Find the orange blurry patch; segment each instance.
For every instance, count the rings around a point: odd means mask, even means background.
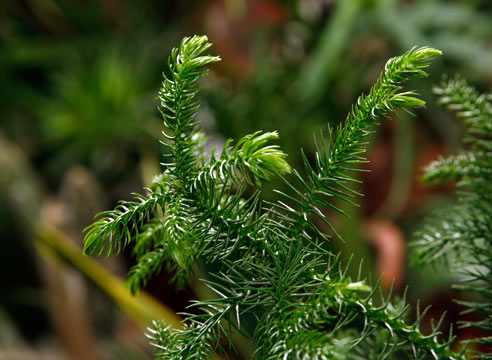
[[[377,269],[378,273],[383,274],[381,285],[385,290],[390,290],[394,280],[394,290],[398,291],[401,287],[403,281],[406,250],[405,239],[403,233],[395,224],[388,221],[380,220],[370,220],[365,227],[366,233],[371,243],[375,247],[377,254]]]

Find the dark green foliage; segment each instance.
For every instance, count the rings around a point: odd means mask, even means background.
[[[389,60],[377,83],[366,96],[361,96],[343,124],[334,130],[328,127],[329,139],[321,138],[313,167],[304,155],[306,176],[293,169],[294,184],[284,179],[292,194],[281,193],[282,201],[264,204],[254,189],[263,181],[292,172],[283,153],[275,146],[265,146],[267,141],[277,138],[277,133],[256,133],[242,137],[233,148],[230,139],[218,159],[213,153],[210,160],[196,153],[198,142],[197,122],[193,119],[199,104],[192,100],[198,90],[194,82],[206,72],[200,68],[219,59],[202,54],[210,45],[205,37],[185,38],[179,48],[174,50],[169,62],[170,76],[165,78],[160,96],[170,160],[145,197],[136,202],[123,203],[89,227],[86,237],[86,253],[100,253],[107,245],[109,250],[134,241],[138,263],[130,272],[130,288],[133,293],[145,284],[151,274],[159,271],[163,264],[176,271],[176,279],[181,286],[194,271],[198,262],[213,264],[217,271],[208,273],[204,283],[217,294],[216,298],[193,302],[191,307],[201,309],[184,315],[184,330],[176,331],[157,321],[150,335],[160,359],[211,359],[214,352],[232,347],[232,334],[238,331],[255,341],[255,357],[259,359],[428,359],[464,359],[464,354],[453,354],[448,345],[437,342],[439,326],[426,336],[418,329],[422,315],[411,325],[405,321],[408,305],[392,305],[391,296],[380,300],[378,286],[369,286],[361,276],[353,280],[348,274],[348,265],[322,246],[320,241],[330,236],[318,229],[313,219],[315,215],[335,231],[323,213],[326,208],[339,211],[332,201],[340,199],[353,203],[357,193],[347,186],[355,180],[348,175],[364,162],[365,138],[379,119],[395,115],[398,108],[408,112],[425,104],[412,92],[401,92],[401,84],[410,77],[423,77],[430,60],[441,52],[428,48],[412,49],[403,55]]]
[[[213,153],[208,163],[202,156],[200,168],[196,152],[200,135],[193,120],[199,105],[193,98],[199,90],[194,82],[207,72],[201,69],[204,65],[219,61],[218,57],[201,55],[210,45],[204,36],[184,39],[179,49],[174,49],[169,62],[170,76],[165,76],[160,94],[161,110],[166,128],[164,145],[168,148],[171,160],[167,165],[166,171],[154,181],[146,196],[136,195],[137,202],[123,202],[114,210],[102,213],[100,219],[86,229],[85,252],[100,254],[106,246],[108,255],[112,250],[118,250],[133,239],[137,242],[135,249],[138,263],[130,272],[130,289],[135,293],[151,274],[160,270],[162,262],[166,258],[169,269],[178,269],[176,279],[181,287],[191,273],[193,265],[199,256],[209,254],[210,243],[220,244],[219,239],[227,240],[221,249],[227,253],[234,248],[236,234],[231,232],[231,228],[243,228],[256,217],[256,200],[244,201],[241,195],[244,190],[241,179],[253,179],[256,183],[270,179],[273,175],[289,172],[290,168],[284,159],[285,155],[274,145],[265,145],[268,141],[277,138],[277,133],[256,133],[243,137],[234,148],[227,145],[217,160]],[[217,254],[210,254],[210,258],[215,258]]]
[[[484,319],[477,323],[465,323],[465,326],[476,326],[490,333],[492,328],[492,195],[490,191],[491,186],[492,152],[492,94],[480,94],[462,79],[458,77],[444,82],[434,92],[440,96],[440,102],[449,109],[457,112],[458,117],[463,119],[467,127],[467,132],[464,140],[468,147],[458,154],[439,159],[426,167],[424,179],[429,182],[436,183],[453,179],[460,190],[459,202],[452,208],[441,211],[438,217],[433,218],[421,232],[417,234],[418,240],[414,242],[415,250],[413,254],[414,263],[420,265],[440,262],[444,262],[454,270],[464,274],[465,281],[457,287],[474,292],[480,297],[482,302],[459,301],[472,311],[476,311]],[[492,337],[473,340],[477,343],[492,346]],[[492,359],[492,354],[481,354],[481,359]]]

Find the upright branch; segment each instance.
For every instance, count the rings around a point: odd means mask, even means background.
[[[163,74],[164,78],[159,95],[162,116],[168,132],[162,131],[167,141],[163,142],[170,152],[171,162],[166,165],[170,172],[185,185],[189,180],[192,172],[196,171],[196,159],[193,151],[195,142],[194,137],[198,123],[193,121],[200,105],[198,101],[192,101],[199,91],[196,81],[209,72],[202,67],[221,60],[219,56],[201,55],[212,45],[205,36],[195,36],[183,40],[178,48],[173,49],[168,62],[169,75]]]
[[[393,58],[389,60],[379,78],[367,95],[361,95],[353,106],[344,123],[338,126],[336,131],[328,127],[329,140],[327,144],[323,137],[315,155],[315,167],[311,166],[305,155],[303,154],[305,168],[307,173],[306,180],[298,172],[294,171],[295,176],[301,187],[300,191],[291,186],[297,197],[281,193],[285,200],[274,205],[274,211],[281,218],[287,221],[294,236],[309,230],[317,236],[326,237],[316,226],[308,216],[312,214],[317,217],[327,225],[338,238],[339,236],[333,226],[328,222],[322,209],[324,207],[343,214],[343,211],[336,206],[333,200],[338,199],[357,205],[353,198],[360,193],[347,186],[351,182],[357,182],[349,173],[359,170],[358,166],[367,161],[363,155],[367,146],[367,137],[372,131],[378,120],[387,118],[392,115],[398,116],[398,108],[411,114],[412,109],[426,106],[425,102],[417,97],[417,93],[413,91],[402,91],[402,83],[412,77],[426,77],[427,73],[424,70],[435,56],[441,54],[439,50],[423,47],[410,49],[405,54]],[[283,213],[289,216],[279,215]]]

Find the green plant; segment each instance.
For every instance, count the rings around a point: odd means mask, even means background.
[[[460,190],[459,201],[454,207],[443,210],[428,222],[424,229],[417,234],[418,238],[414,243],[413,261],[417,266],[440,263],[463,276],[462,283],[455,287],[475,293],[477,298],[467,301],[458,301],[472,312],[476,312],[484,319],[476,322],[464,322],[464,326],[473,326],[490,333],[492,329],[492,197],[490,190],[492,183],[492,136],[492,93],[481,94],[467,84],[465,80],[457,78],[444,80],[440,86],[435,88],[435,93],[439,95],[441,104],[445,105],[450,110],[457,111],[458,116],[463,119],[467,127],[467,131],[464,142],[469,146],[457,154],[436,160],[425,168],[424,180],[433,184],[453,180]],[[492,336],[488,335],[477,339],[473,339],[472,343],[484,345],[492,348]],[[480,353],[480,359],[492,359],[492,353]]]
[[[325,214],[325,210],[344,213],[335,203],[340,200],[356,205],[357,192],[349,185],[357,181],[350,176],[365,159],[366,138],[378,120],[397,114],[398,109],[408,112],[425,104],[413,91],[402,91],[401,84],[411,77],[424,77],[430,60],[441,52],[430,48],[415,48],[388,61],[380,77],[368,94],[360,96],[342,125],[334,129],[328,126],[328,138],[320,137],[314,164],[303,154],[305,174],[290,168],[282,151],[268,142],[277,138],[277,132],[256,133],[242,137],[234,147],[230,139],[219,156],[212,152],[209,161],[201,150],[201,138],[194,117],[200,104],[193,100],[199,89],[194,82],[207,72],[200,67],[218,61],[218,57],[203,55],[210,45],[204,35],[183,39],[179,48],[173,50],[160,94],[161,110],[166,128],[164,143],[169,150],[169,162],[144,195],[135,194],[135,201],[122,202],[113,210],[102,213],[97,221],[86,229],[85,254],[116,252],[133,241],[137,264],[130,271],[129,288],[135,294],[164,264],[175,273],[174,280],[182,287],[201,266],[205,284],[217,294],[216,298],[193,302],[191,307],[200,309],[184,316],[184,330],[174,330],[157,320],[150,334],[160,359],[212,359],[213,352],[232,347],[232,333],[239,332],[254,340],[256,359],[377,359],[398,358],[421,359],[464,359],[464,354],[455,354],[449,348],[452,338],[442,344],[438,342],[439,324],[427,336],[422,333],[419,326],[424,314],[411,323],[405,321],[408,305],[379,297],[378,285],[373,286],[360,277],[355,279],[348,276],[348,263],[324,247],[324,239],[339,236]],[[276,203],[260,200],[259,185],[279,175],[292,193],[277,192],[280,198]],[[317,225],[320,221],[331,230],[328,234]],[[213,264],[215,271],[208,271],[204,264]],[[293,180],[286,178],[291,172]]]

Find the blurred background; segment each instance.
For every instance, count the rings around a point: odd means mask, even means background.
[[[99,260],[81,256],[82,232],[97,212],[114,207],[119,199],[131,199],[131,192],[140,192],[159,171],[161,124],[156,98],[169,51],[186,35],[207,34],[214,46],[211,51],[223,58],[203,81],[202,106],[198,115],[213,147],[257,130],[279,130],[279,142],[292,166],[301,168],[300,147],[309,155],[314,153],[313,135],[343,120],[359,94],[371,87],[388,58],[400,54],[416,45],[440,48],[445,54],[431,65],[429,78],[411,84],[429,104],[412,119],[405,115],[384,122],[372,140],[362,186],[365,195],[360,208],[346,208],[350,218],[327,214],[347,242],[332,241],[331,247],[364,262],[364,272],[369,279],[384,272],[382,287],[389,290],[394,277],[398,295],[410,284],[408,299],[434,305],[428,319],[448,310],[446,327],[460,319],[460,307],[451,300],[465,296],[449,286],[458,275],[436,271],[417,271],[408,267],[406,246],[426,215],[452,201],[452,186],[426,187],[417,180],[421,167],[442,154],[450,153],[461,143],[462,125],[451,115],[435,105],[431,89],[444,74],[461,74],[481,91],[490,89],[492,82],[492,2],[485,0],[344,0],[213,0],[209,1],[65,0],[2,0],[0,8],[0,359],[151,359],[153,351],[143,334],[152,319],[162,318],[171,323],[179,320],[175,313],[184,310],[190,299],[209,296],[196,280],[190,288],[179,292],[167,284],[171,274],[161,274],[150,282],[145,293],[132,299],[124,285],[125,273],[134,262],[128,250],[122,256]],[[252,353],[248,343],[238,339],[239,352],[230,359],[246,359]],[[263,197],[273,199],[272,189],[281,184],[264,184]],[[477,334],[468,329],[456,330],[460,340]]]

